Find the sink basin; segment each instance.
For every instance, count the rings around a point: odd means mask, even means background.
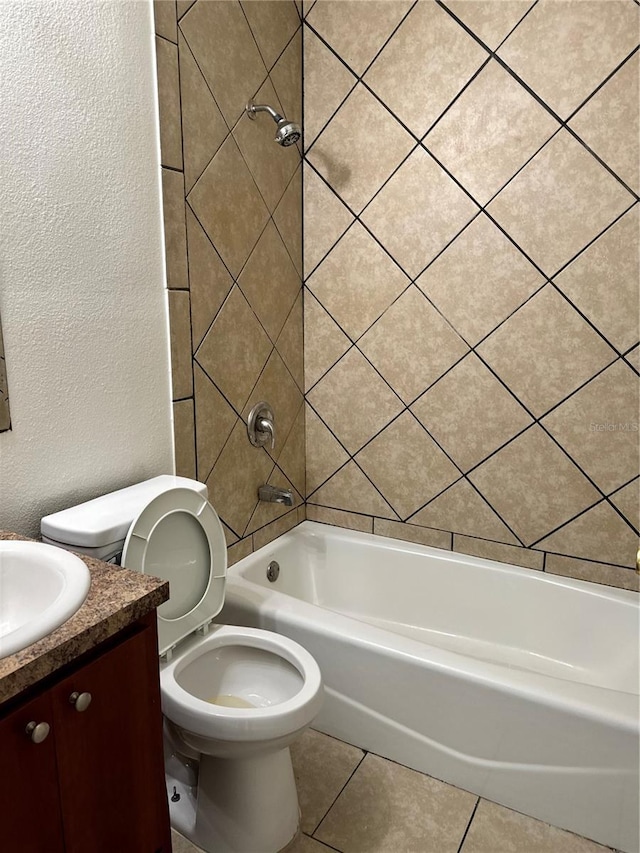
[[[90,573],[84,562],[71,553],[47,544],[21,541],[0,541],[0,658],[10,655],[43,638],[70,618],[80,607],[88,594],[90,583]]]

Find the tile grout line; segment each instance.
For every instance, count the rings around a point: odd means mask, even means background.
[[[620,69],[638,50],[638,45],[614,68],[566,119],[562,119],[541,97],[496,53],[537,4],[537,0],[508,35],[494,51],[490,50],[474,32],[454,15],[444,4],[441,0],[436,0],[437,4],[442,8],[481,46],[490,51],[491,56],[545,109],[581,144],[595,157],[602,166],[637,199],[638,197],[616,173],[589,148],[573,129],[569,127],[568,123],[577,113]]]
[[[369,751],[362,750],[363,754],[346,781],[342,786],[328,808],[318,822],[312,832],[310,836],[321,843],[325,843],[315,836],[316,833],[351,780],[363,762]],[[362,749],[359,746],[355,748]]]
[[[477,809],[478,809],[481,799],[482,798],[478,797],[475,805],[462,838],[459,845],[457,849],[457,853],[462,853],[464,844],[468,833],[475,817]]]

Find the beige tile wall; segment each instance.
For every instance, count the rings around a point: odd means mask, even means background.
[[[307,517],[624,587],[638,586],[632,571],[639,528],[638,391],[638,58],[639,6],[632,0],[442,0],[372,2],[317,0],[304,6],[304,294]]]
[[[294,0],[195,0],[156,0],[155,9],[167,274],[169,298],[177,473],[207,482],[211,499],[224,524],[232,562],[298,523],[304,516],[305,493],[302,316],[301,152],[295,147],[283,148],[274,143],[275,125],[263,113],[252,123],[243,113],[249,98],[268,103],[294,120],[301,120],[301,20]],[[248,441],[244,419],[254,402],[268,400],[276,413],[276,443],[273,451],[254,448]],[[257,488],[264,482],[291,489],[295,497],[293,509],[257,502]]]

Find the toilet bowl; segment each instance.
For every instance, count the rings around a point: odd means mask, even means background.
[[[313,721],[322,703],[322,679],[316,662],[306,650],[288,638],[263,630],[213,624],[213,619],[223,606],[226,571],[226,543],[221,523],[206,497],[206,486],[184,478],[159,477],[42,519],[43,540],[91,553],[94,548],[121,550],[123,566],[170,580],[170,599],[158,609],[161,701],[165,722],[165,765],[172,826],[208,853],[276,853],[286,847],[299,832],[299,808],[288,745]]]

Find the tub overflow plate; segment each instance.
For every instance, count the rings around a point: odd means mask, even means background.
[[[278,578],[280,571],[280,567],[277,561],[271,561],[268,566],[266,574],[267,578],[269,582],[275,582]]]

